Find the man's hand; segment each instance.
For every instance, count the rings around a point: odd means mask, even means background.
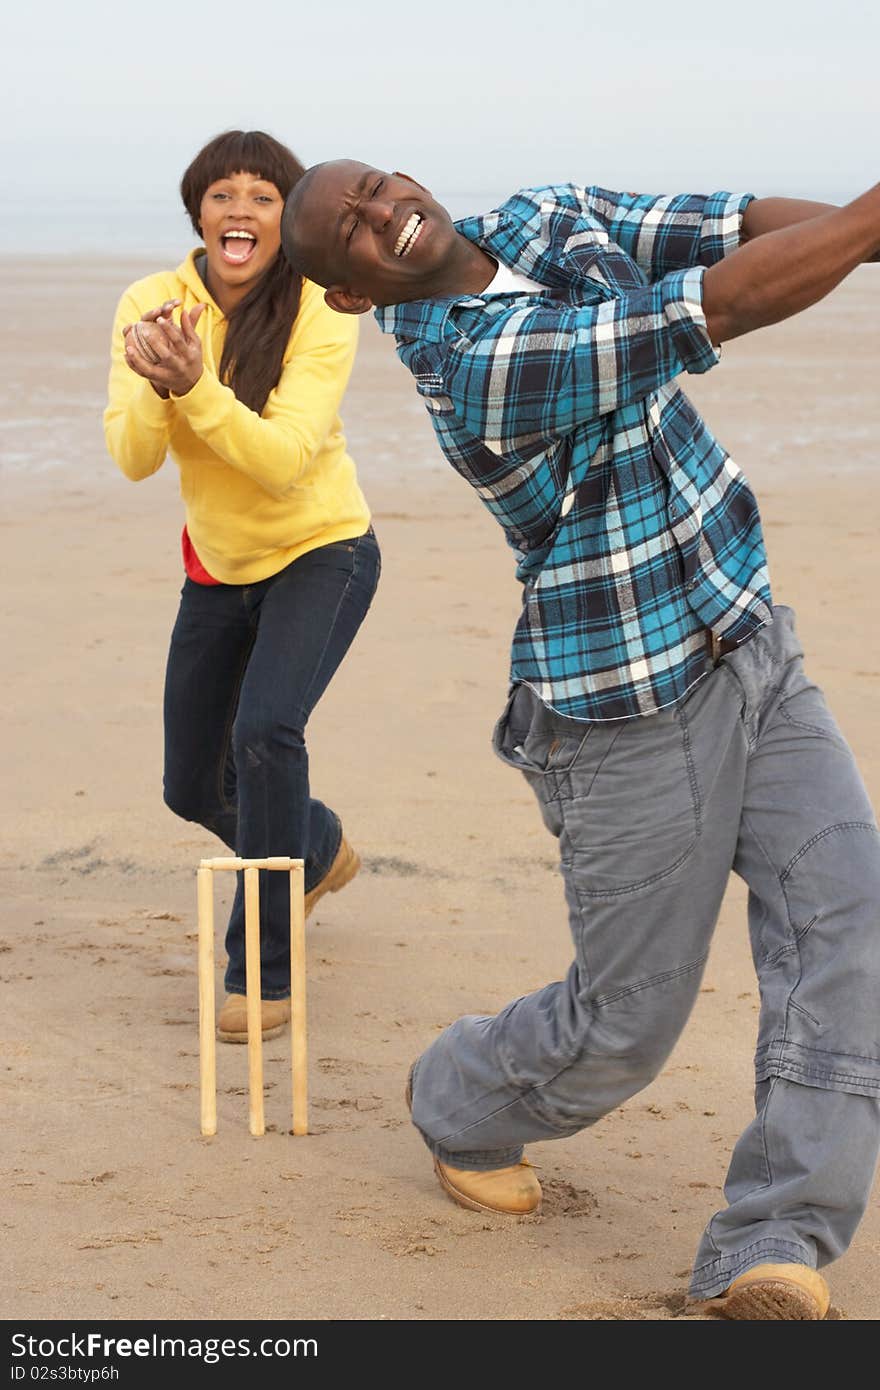
[[[780,208],[790,200],[757,200],[746,212],[743,222],[746,243],[704,273],[703,306],[710,338],[716,345],[761,327],[784,320],[824,298],[860,263],[878,258],[880,251],[880,184],[842,208],[795,203],[794,210]],[[809,215],[809,209],[819,207],[819,215]]]
[[[126,361],[133,370],[150,382],[156,392],[166,400],[170,394],[185,395],[200,379],[203,369],[202,345],[194,328],[206,306],[197,304],[192,310],[181,312],[179,328],[172,321],[169,314],[179,301],[168,301],[162,306],[143,315],[140,321],[124,328]]]

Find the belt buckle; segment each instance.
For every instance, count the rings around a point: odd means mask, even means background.
[[[707,648],[710,661],[713,666],[717,664],[723,654],[721,640],[712,629],[707,629]]]

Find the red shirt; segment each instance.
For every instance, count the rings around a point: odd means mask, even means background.
[[[206,585],[216,585],[220,582],[211,576],[202,564],[188,534],[187,526],[184,525],[181,538],[182,553],[185,572],[190,579],[199,584]]]

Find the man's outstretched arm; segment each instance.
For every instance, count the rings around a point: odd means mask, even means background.
[[[741,244],[766,234],[839,210],[838,205],[784,197],[765,197],[755,199],[748,205],[743,215],[740,233]],[[880,251],[869,258],[869,260],[880,261]]]
[[[745,244],[705,272],[703,284],[703,308],[710,338],[716,345],[759,328],[781,321],[820,301],[859,264],[880,254],[880,184],[842,208],[835,208],[779,225],[778,218],[784,215],[779,205],[790,200],[757,200],[747,211],[757,208]],[[774,205],[761,212],[761,202]]]

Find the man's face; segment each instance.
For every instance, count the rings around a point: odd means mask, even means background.
[[[393,304],[428,297],[437,292],[458,238],[449,214],[424,188],[406,175],[386,173],[355,161],[341,159],[318,169],[296,210],[297,240],[311,263],[320,269],[322,282],[328,287],[328,302],[348,312],[362,312],[373,304]]]

